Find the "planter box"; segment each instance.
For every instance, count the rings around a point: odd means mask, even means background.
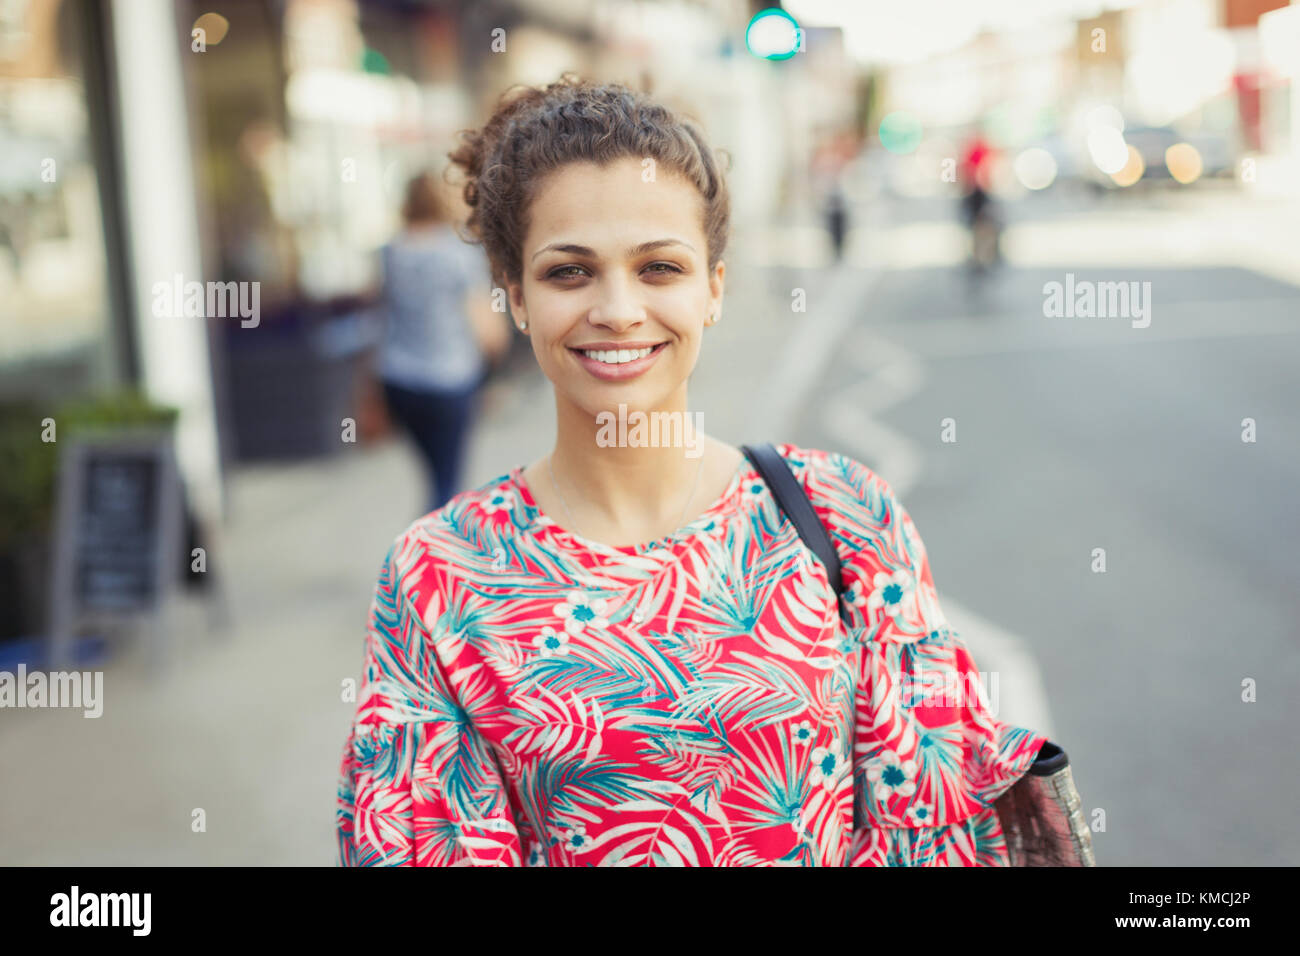
[[[240,461],[297,459],[331,455],[342,451],[342,419],[360,419],[355,387],[369,347],[368,326],[356,311],[323,315],[307,310],[298,310],[262,323],[258,329],[241,329],[237,324],[227,327],[226,338],[229,400],[235,457]]]

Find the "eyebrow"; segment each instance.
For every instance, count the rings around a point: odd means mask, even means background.
[[[635,257],[666,246],[680,245],[694,252],[694,247],[682,240],[667,238],[656,240],[648,241],[627,249],[625,254],[629,257]],[[556,251],[593,258],[597,257],[596,252],[588,247],[570,243],[552,243],[539,249],[531,259],[534,260],[543,253],[549,251]]]

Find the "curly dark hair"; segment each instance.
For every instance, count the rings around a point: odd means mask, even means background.
[[[696,123],[652,100],[649,96],[617,83],[596,84],[565,72],[558,81],[542,87],[513,86],[503,94],[493,115],[479,130],[460,130],[461,144],[447,155],[464,174],[463,197],[471,212],[465,224],[473,241],[482,243],[492,267],[494,282],[522,280],[522,243],[528,227],[528,211],[541,179],[553,170],[573,162],[592,162],[602,166],[623,157],[650,158],[694,183],[703,199],[703,230],[707,238],[709,270],[721,259],[728,239],[730,203],[724,172]]]

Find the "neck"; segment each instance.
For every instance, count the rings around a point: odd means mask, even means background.
[[[708,439],[697,427],[696,416],[686,411],[686,393],[684,384],[677,397],[660,407],[643,411],[626,408],[621,416],[617,407],[599,418],[557,397],[557,439],[551,460],[563,499],[575,515],[587,515],[596,521],[613,526],[627,525],[630,520],[675,528],[701,467]]]

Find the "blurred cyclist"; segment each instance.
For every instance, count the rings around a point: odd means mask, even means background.
[[[977,271],[983,272],[1000,260],[999,240],[1001,227],[990,193],[991,173],[994,155],[993,150],[978,131],[965,146],[960,167],[960,179],[966,191],[962,201],[963,218],[972,238],[971,266]]]

